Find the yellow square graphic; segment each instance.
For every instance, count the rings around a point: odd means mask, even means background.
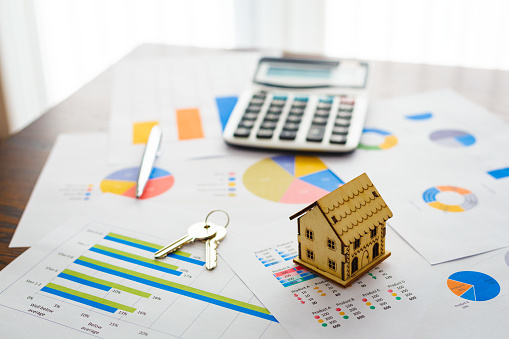
[[[143,144],[147,143],[152,127],[158,124],[160,122],[156,121],[149,121],[145,122],[138,122],[133,124],[133,141],[132,139],[133,144]]]

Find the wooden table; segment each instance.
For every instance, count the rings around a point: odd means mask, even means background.
[[[110,96],[113,80],[113,66],[108,69],[67,99],[47,112],[40,118],[19,133],[0,142],[0,270],[27,249],[25,248],[8,248],[9,243],[48,155],[59,133],[75,133],[104,132],[108,131],[110,104]],[[377,99],[416,93],[434,89],[451,88],[473,101],[487,108],[509,123],[509,71],[487,70],[389,62],[373,62],[371,97]],[[155,45],[142,45],[124,58],[135,58],[145,56],[167,56],[177,53],[202,51],[196,48]]]

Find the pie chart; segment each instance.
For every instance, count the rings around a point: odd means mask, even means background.
[[[461,271],[453,274],[448,278],[447,283],[448,288],[455,294],[466,300],[475,301],[486,301],[495,298],[500,292],[500,286],[496,280],[490,276],[486,274],[474,271]]]
[[[430,139],[435,142],[443,146],[456,147],[467,147],[473,145],[476,141],[474,136],[466,132],[458,130],[441,130],[433,132],[430,136]]]
[[[447,212],[463,212],[467,210],[471,209],[476,206],[478,202],[476,196],[470,191],[466,189],[458,187],[452,186],[437,186],[427,189],[423,194],[423,200],[430,206],[437,209]],[[446,203],[439,201],[440,195],[451,194],[455,195],[461,199],[461,202],[457,203]],[[451,196],[448,197],[451,199]]]
[[[384,130],[371,128],[365,128],[362,135],[361,140],[358,146],[359,149],[370,150],[385,150],[393,147],[399,142],[396,136],[389,132]]]
[[[102,192],[107,192],[119,195],[135,198],[136,183],[139,169],[138,167],[132,167],[119,170],[109,175],[104,179],[102,181],[100,185]],[[159,195],[170,189],[174,183],[174,176],[165,170],[158,168],[154,168],[146,185],[144,192],[140,198],[141,199],[148,199]]]
[[[282,155],[265,158],[248,168],[243,175],[243,182],[245,187],[253,194],[264,199],[276,202],[291,204],[307,204],[315,201],[334,190],[345,183],[321,161],[318,157],[310,156],[298,156]]]

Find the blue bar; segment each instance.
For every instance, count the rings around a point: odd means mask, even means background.
[[[509,177],[509,167],[507,168],[505,168],[486,172],[494,178],[497,179],[506,178],[504,177]]]
[[[116,238],[109,236],[105,236],[104,239],[127,245],[130,246],[144,250],[152,252],[155,252],[159,250],[160,248],[151,247],[139,244],[125,240]]]
[[[228,97],[217,97],[216,100],[216,104],[218,109],[223,131],[236,104],[238,100],[238,96],[230,96]]]
[[[142,266],[160,271],[178,276],[179,276],[183,273],[182,272],[148,263],[135,259],[124,256],[92,247],[90,250],[91,251],[128,262],[129,262]]]
[[[151,247],[139,244],[125,240],[116,238],[110,236],[106,236],[104,239],[130,246],[147,251],[154,253],[163,247],[158,248],[152,247]],[[190,258],[176,254],[169,254],[168,257],[172,257],[178,260],[184,261],[201,266],[205,266],[205,262],[195,259]]]
[[[106,291],[110,291],[112,287],[101,284],[94,282],[89,281],[82,278],[81,278],[64,273],[61,273],[57,276],[59,277],[76,282],[85,285],[102,290]]]
[[[170,257],[174,258],[178,260],[184,261],[201,266],[205,266],[205,262],[203,261],[187,257],[172,253],[167,256]]]
[[[93,301],[80,297],[50,288],[45,286],[41,290],[41,291],[56,295],[71,300],[103,310],[111,313],[115,313],[117,310],[116,308],[109,306]]]
[[[199,300],[226,308],[272,321],[277,322],[274,316],[249,309],[211,298],[198,294],[186,291],[176,288],[141,278],[132,275],[107,268],[77,259],[74,263],[87,267],[113,275],[134,281],[150,286]]]

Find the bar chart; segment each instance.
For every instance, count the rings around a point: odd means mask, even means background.
[[[154,260],[153,255],[165,241],[145,235],[97,223],[92,223],[56,248],[16,282],[0,293],[0,304],[83,332],[103,337],[139,334],[143,336],[173,337],[235,337],[243,333],[247,321],[253,328],[248,337],[259,338],[269,327],[279,326],[276,320],[221,258],[216,270],[210,272],[205,269],[203,260],[205,248],[201,243],[187,245],[184,251],[177,251],[163,260]]]

